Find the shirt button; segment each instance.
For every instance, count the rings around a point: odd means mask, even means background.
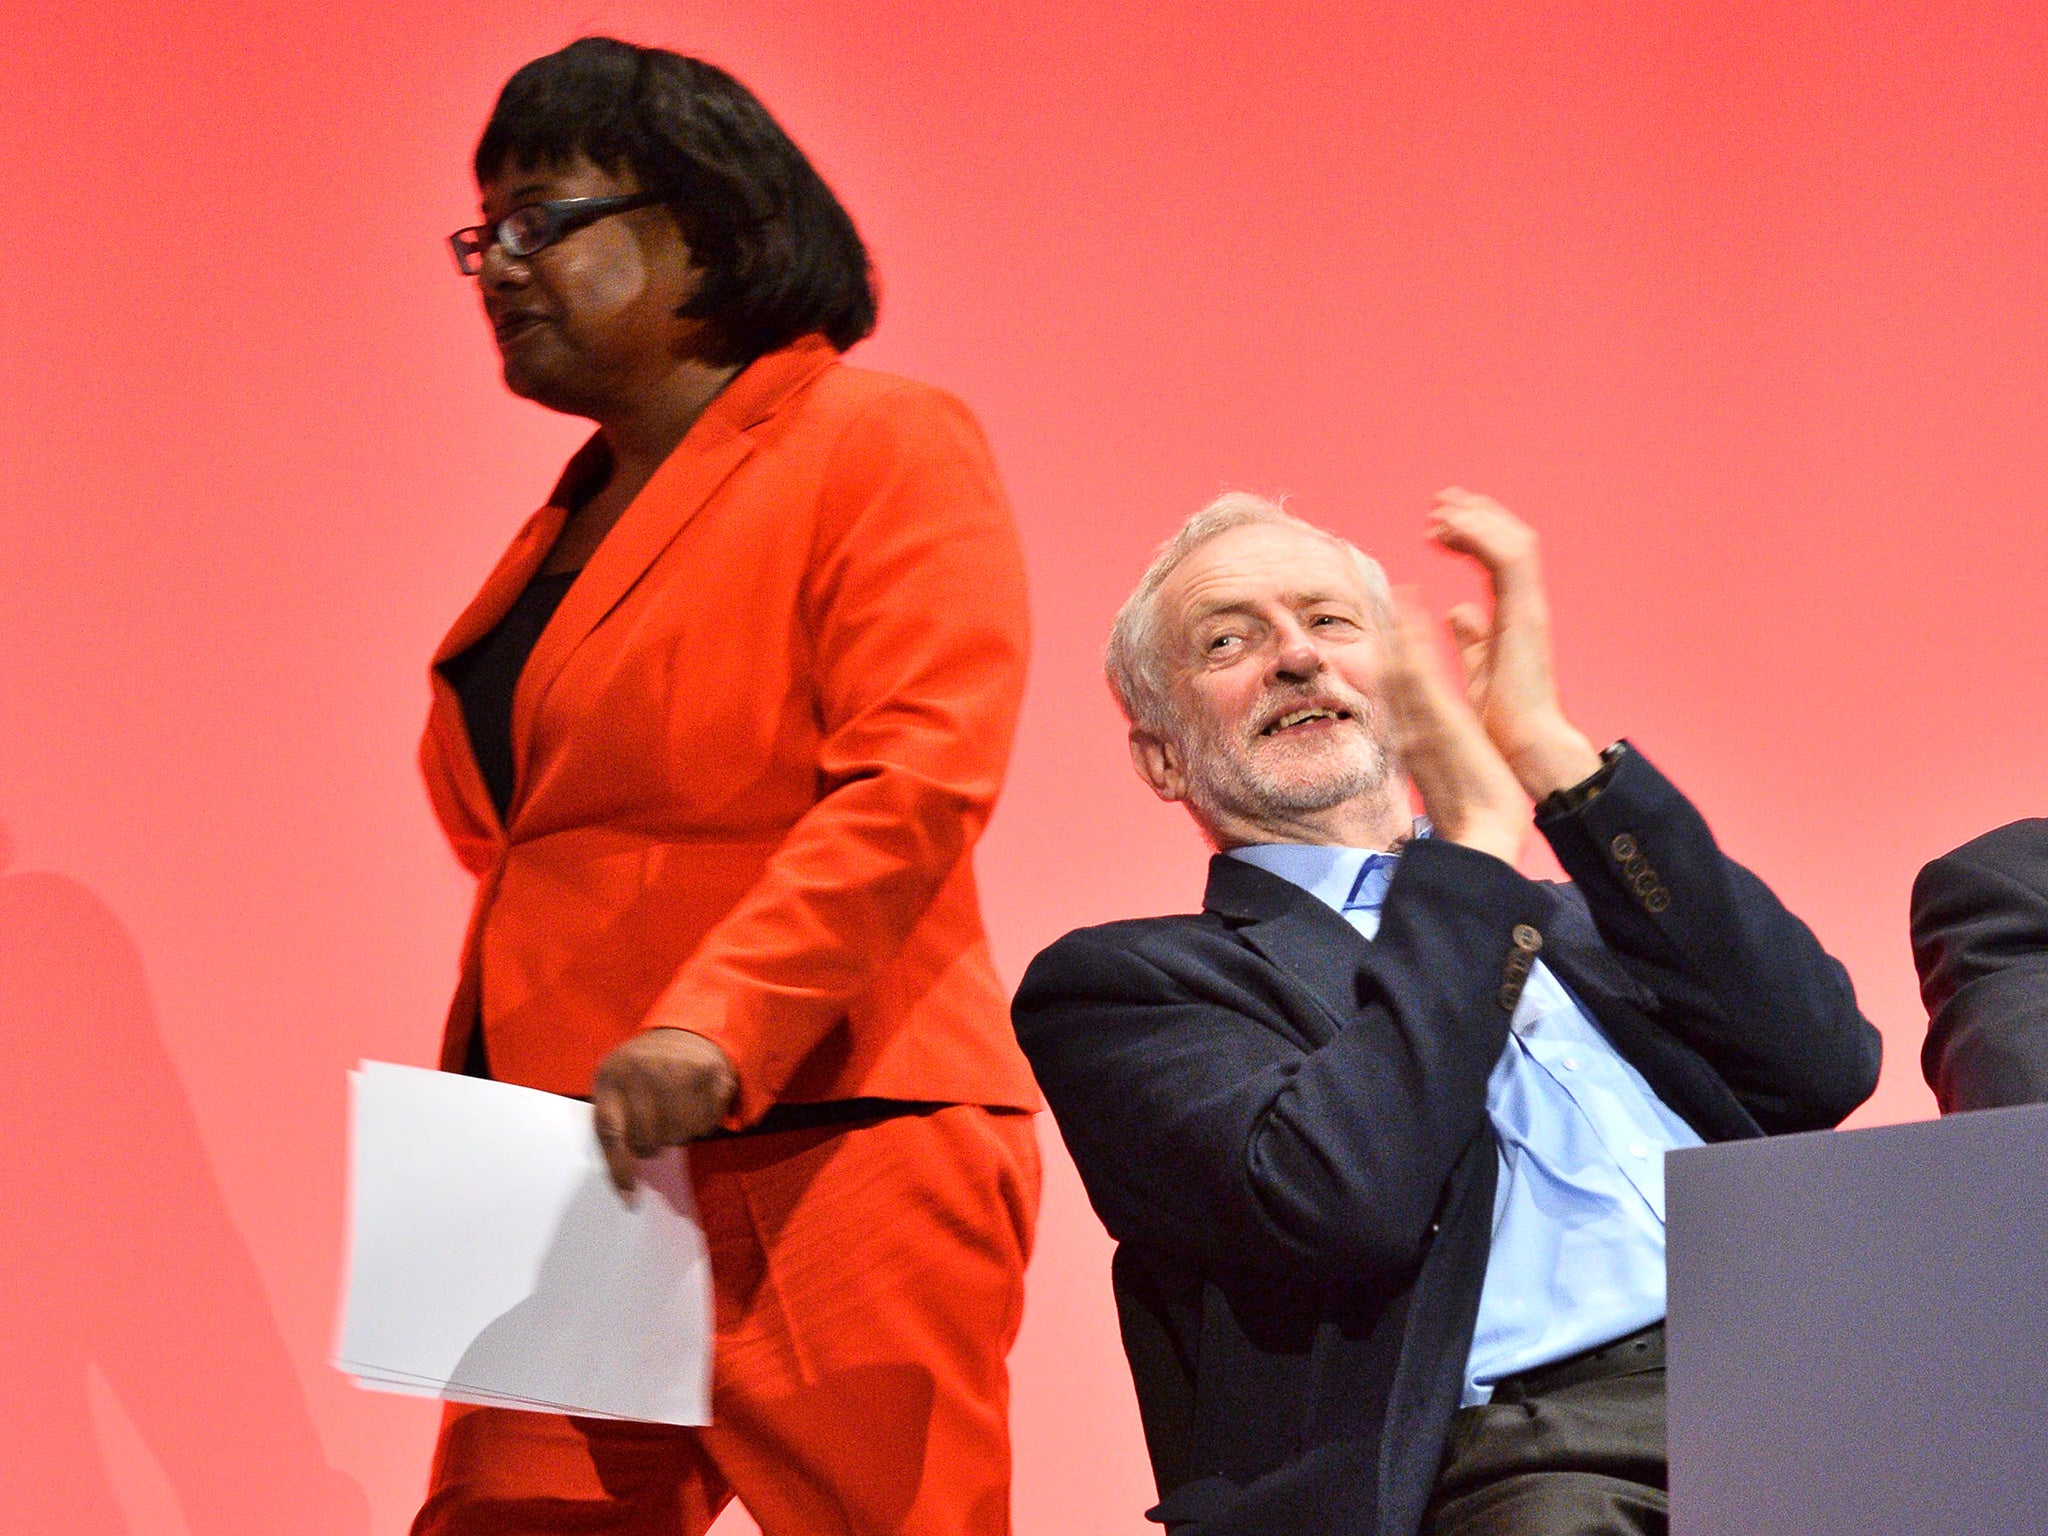
[[[1628,1149],[1630,1156],[1640,1159],[1647,1158],[1650,1150],[1646,1145],[1640,1142],[1631,1143]]]
[[[1575,1056],[1565,1056],[1562,1062],[1563,1067],[1569,1071],[1578,1071],[1580,1067],[1580,1060]]]

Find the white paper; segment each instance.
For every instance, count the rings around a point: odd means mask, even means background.
[[[352,1075],[352,1196],[349,1279],[336,1365],[370,1388],[501,1406],[688,1425],[709,1423],[712,1316],[708,1251],[695,1213],[684,1152],[675,1148],[641,1165],[642,1184],[631,1207],[620,1199],[606,1176],[587,1103],[499,1082],[367,1061]]]

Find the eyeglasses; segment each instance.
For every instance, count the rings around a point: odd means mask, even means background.
[[[480,274],[487,252],[493,244],[502,246],[508,255],[522,259],[534,255],[595,220],[664,201],[660,193],[646,192],[614,196],[577,198],[532,204],[514,210],[495,225],[481,225],[460,229],[448,238],[458,270],[467,277]]]

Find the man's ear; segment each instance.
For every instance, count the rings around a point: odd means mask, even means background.
[[[1186,800],[1186,782],[1181,756],[1177,745],[1141,727],[1133,726],[1129,734],[1129,747],[1134,768],[1161,799],[1171,803]]]

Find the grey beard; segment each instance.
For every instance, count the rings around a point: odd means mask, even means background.
[[[1197,811],[1221,812],[1253,822],[1270,817],[1320,813],[1354,799],[1386,795],[1397,778],[1395,761],[1387,743],[1376,735],[1366,735],[1369,752],[1346,773],[1313,783],[1280,783],[1260,774],[1242,759],[1207,750],[1200,744],[1185,756],[1190,802]]]

